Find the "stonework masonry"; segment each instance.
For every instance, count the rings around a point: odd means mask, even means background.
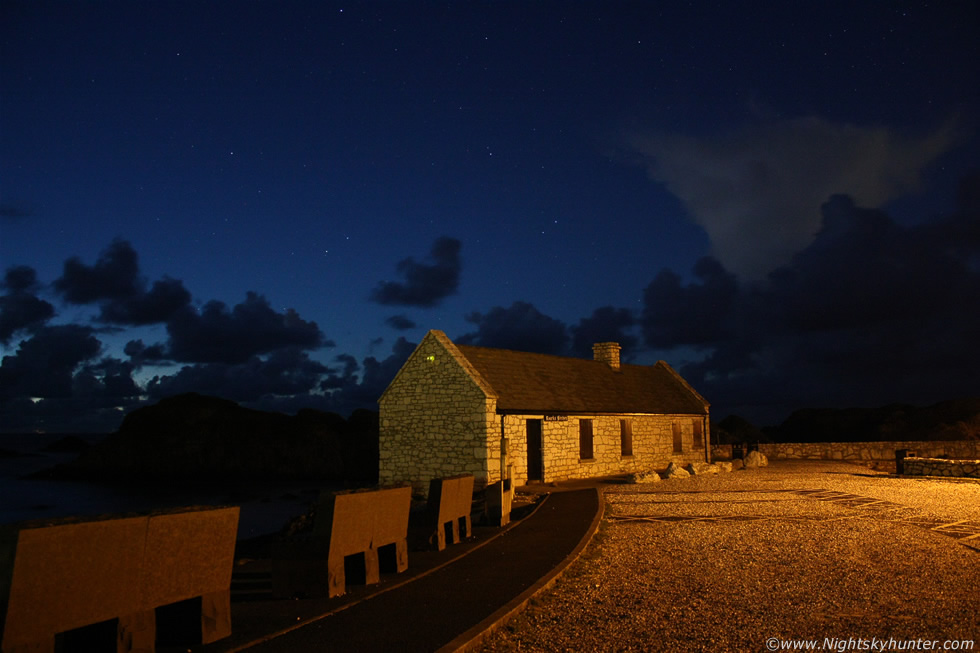
[[[508,443],[508,451],[515,484],[526,484],[528,471],[527,420],[542,419],[543,461],[543,481],[547,482],[665,469],[670,462],[681,464],[706,461],[706,446],[694,446],[694,422],[705,422],[704,415],[587,415],[563,416],[562,420],[548,421],[544,415],[504,415],[504,427]],[[579,422],[583,419],[593,419],[593,459],[585,460],[580,459]],[[630,420],[632,431],[632,456],[622,456],[620,419]],[[680,425],[682,440],[682,453],[673,453],[673,423]],[[705,439],[709,437],[708,430],[702,427]]]
[[[957,460],[910,457],[903,460],[904,475],[914,475],[948,477],[957,477],[980,478],[980,460]]]
[[[439,340],[429,339],[423,341],[403,367],[380,400],[379,482],[383,485],[409,481],[418,493],[425,494],[430,479],[472,472],[479,488],[499,480],[499,425],[495,416],[496,399],[479,386]],[[496,456],[495,464],[490,463],[492,456]]]
[[[853,460],[860,461],[881,461],[894,462],[896,450],[914,451],[921,457],[941,457],[970,460],[980,458],[980,441],[974,440],[962,441],[899,441],[853,442],[789,443],[759,443],[759,451],[771,459]],[[732,445],[717,445],[712,448],[712,457],[718,459],[731,459]]]

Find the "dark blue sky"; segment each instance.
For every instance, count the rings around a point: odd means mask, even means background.
[[[0,430],[113,429],[126,409],[190,389],[286,412],[306,405],[345,412],[374,402],[406,355],[430,327],[460,342],[587,356],[593,340],[618,340],[635,363],[667,359],[711,401],[716,419],[734,411],[764,424],[780,420],[795,407],[920,403],[980,393],[980,217],[978,213],[978,21],[973,3],[655,3],[5,2],[0,9],[0,268],[5,272],[0,303]]]

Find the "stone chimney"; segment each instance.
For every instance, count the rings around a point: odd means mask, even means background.
[[[621,348],[619,344],[615,342],[605,342],[603,343],[594,343],[593,348],[594,360],[607,363],[613,370],[620,371],[620,352]]]

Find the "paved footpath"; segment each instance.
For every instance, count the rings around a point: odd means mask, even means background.
[[[510,528],[450,563],[412,580],[367,598],[325,616],[310,613],[305,601],[263,601],[238,611],[233,603],[233,629],[254,633],[266,631],[243,642],[240,635],[202,648],[207,651],[246,650],[252,652],[355,651],[418,651],[457,650],[515,610],[577,557],[597,527],[601,514],[600,493],[594,488],[551,493],[534,512]]]

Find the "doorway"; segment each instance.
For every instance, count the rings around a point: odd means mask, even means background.
[[[542,419],[527,419],[526,424],[527,454],[527,481],[543,481],[543,460],[542,423]]]

